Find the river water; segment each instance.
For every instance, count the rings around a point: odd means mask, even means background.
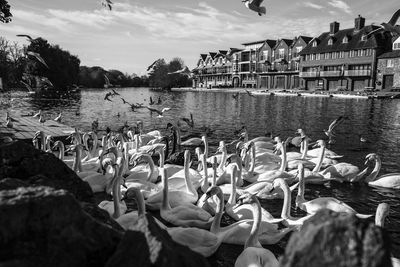
[[[143,88],[120,88],[116,90],[122,95],[109,98],[113,101],[103,100],[107,91],[96,89],[86,89],[81,92],[54,97],[50,95],[28,95],[25,91],[0,94],[0,109],[1,117],[8,110],[12,116],[24,115],[41,109],[47,119],[55,118],[61,110],[64,124],[84,130],[91,130],[91,121],[98,119],[101,128],[109,127],[114,130],[123,125],[126,121],[130,124],[139,120],[144,121],[145,130],[165,129],[167,122],[176,122],[177,118],[193,115],[196,129],[206,126],[215,130],[210,139],[211,151],[215,150],[219,140],[231,141],[234,137],[234,131],[245,124],[252,138],[270,132],[274,135],[279,135],[284,139],[289,136],[294,136],[295,129],[302,128],[313,141],[326,138],[322,130],[327,128],[332,121],[342,114],[349,118],[336,128],[336,143],[330,146],[330,149],[344,156],[341,161],[352,163],[363,169],[366,154],[377,153],[382,159],[381,174],[395,172],[400,172],[400,100],[360,99],[348,99],[321,97],[287,96],[269,96],[263,95],[252,97],[242,93],[236,101],[231,93],[217,92],[158,92]],[[321,196],[332,196],[344,201],[361,213],[374,214],[378,203],[385,202],[391,205],[390,213],[385,226],[393,240],[393,255],[400,258],[400,191],[371,188],[362,184],[341,184],[334,182],[319,186],[306,186],[306,200]],[[132,112],[128,104],[123,104],[121,97],[131,103],[141,103],[148,104],[150,96],[156,103],[159,97],[163,103],[152,107],[158,108],[171,107],[170,111],[166,112],[163,118],[158,118],[145,108]],[[270,210],[275,215],[279,215],[282,201],[262,201],[263,206]],[[360,142],[360,135],[368,140],[365,144]],[[292,209],[293,216],[304,214]]]

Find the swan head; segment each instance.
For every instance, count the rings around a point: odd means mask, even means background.
[[[278,178],[274,180],[273,183],[273,188],[276,188],[280,187],[278,188],[288,187],[287,184],[284,179],[280,178]]]
[[[259,202],[256,196],[250,193],[246,192],[247,193],[242,194],[237,200],[236,204],[233,209],[236,207],[237,207],[244,204],[248,204],[259,203]]]
[[[314,148],[319,147],[325,147],[325,141],[323,140],[317,140],[314,146],[313,145]]]
[[[205,194],[206,194],[206,200],[210,198],[215,195],[220,194],[222,194],[222,191],[219,186],[213,186],[207,190]]]
[[[365,165],[367,165],[369,161],[372,161],[377,159],[380,157],[375,153],[371,153],[369,154],[364,158],[366,158]]]
[[[64,143],[63,145],[62,141],[56,141],[53,146],[52,149],[53,150],[55,150],[57,148],[64,148]]]

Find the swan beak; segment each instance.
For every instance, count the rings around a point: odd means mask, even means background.
[[[317,143],[312,146],[314,148],[318,147],[318,143]]]

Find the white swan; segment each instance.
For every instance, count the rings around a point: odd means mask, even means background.
[[[354,209],[342,201],[332,197],[321,197],[308,201],[304,199],[305,186],[304,173],[304,168],[301,163],[299,166],[299,184],[298,193],[296,199],[296,207],[301,209],[310,214],[315,214],[318,210],[323,209],[328,209],[337,212],[343,212],[347,213],[354,214],[358,217],[363,218],[368,218],[373,215],[366,215],[357,213]]]
[[[224,207],[223,196],[221,189],[217,186],[212,186],[207,192],[207,196],[210,197],[217,195],[218,199],[218,204],[216,212],[210,231],[215,234],[221,239],[223,243],[242,245],[246,242],[251,232],[254,223],[260,221],[260,225],[258,239],[259,243],[264,245],[277,243],[288,233],[293,229],[285,228],[278,230],[277,225],[261,221],[261,220],[260,208],[259,203],[252,203],[254,220],[242,220],[225,227],[220,227],[221,220]],[[247,193],[246,195],[240,197],[238,203],[240,204],[242,200],[248,197]]]
[[[168,191],[168,182],[166,176],[166,172],[164,169],[162,172],[163,189],[162,194],[162,204],[160,208],[160,216],[166,221],[172,224],[177,226],[190,227],[196,227],[204,229],[209,229],[212,221],[211,215],[203,209],[192,204],[186,200],[187,196],[183,194],[178,194],[182,191]],[[169,200],[171,195],[174,195],[179,204],[172,208],[171,208]],[[184,154],[189,153],[187,150]],[[197,202],[197,195],[196,200]]]
[[[121,215],[114,220],[125,230],[127,230],[138,221],[139,216],[144,215],[145,213],[145,208],[144,199],[140,189],[136,188],[131,188],[126,191],[125,195],[125,199],[135,199],[137,204],[138,210],[136,211],[132,211]]]
[[[368,161],[376,160],[375,161],[375,165],[374,169],[370,175],[365,179],[365,181],[369,186],[378,187],[397,189],[400,189],[400,173],[391,173],[383,175],[377,178],[379,172],[381,168],[381,162],[380,158],[377,154],[373,153],[366,155],[367,162],[366,160],[366,165]]]
[[[146,163],[147,161],[148,167],[141,165],[130,169],[129,172],[130,173],[125,179],[126,183],[132,180],[143,180],[155,183],[158,181],[159,174],[159,170],[158,168],[149,154],[141,153],[137,153],[132,156],[130,160],[130,164],[132,164],[135,160],[144,159]]]
[[[235,267],[259,267],[278,267],[279,263],[277,259],[272,252],[267,249],[262,248],[258,240],[259,230],[260,225],[261,221],[259,220],[254,223],[250,233],[245,243],[243,252],[239,255],[235,262]],[[258,202],[257,198],[249,194],[248,197],[242,200],[245,205],[251,205],[254,203]]]
[[[207,171],[208,172],[207,168],[203,168],[204,174],[203,184],[201,188],[201,189],[204,193],[199,199],[197,203],[197,206],[202,208],[208,212],[214,217],[217,205],[216,197],[211,198],[207,200],[206,199],[207,196],[205,192],[207,191],[209,186],[208,181]],[[213,173],[212,186],[216,185],[217,160],[218,159],[214,158],[213,167]],[[203,153],[202,158],[202,163],[205,164],[206,160],[207,160],[205,155]]]

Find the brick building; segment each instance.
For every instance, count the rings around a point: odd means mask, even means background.
[[[392,51],[383,54],[378,57],[378,61],[376,81],[376,88],[382,90],[400,89],[400,37],[398,37],[393,43]]]

